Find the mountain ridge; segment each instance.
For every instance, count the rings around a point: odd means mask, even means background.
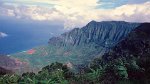
[[[85,40],[82,40],[86,42],[85,43],[91,42],[95,42],[95,40],[97,40],[99,41],[95,44],[98,44],[99,43],[100,45],[100,41],[102,44],[102,41],[106,40],[108,38],[109,39],[108,37],[112,36],[110,35],[108,34],[112,34],[116,32],[126,33],[121,35],[124,35],[122,36],[120,36],[120,38],[114,35],[116,41],[120,40],[121,37],[123,37],[124,38],[127,33],[128,33],[140,24],[138,23],[130,23],[123,21],[104,21],[100,22],[92,21],[90,22],[85,26],[81,28],[76,28],[68,32],[61,34],[61,36],[60,37],[56,37],[56,39],[54,40],[59,39],[60,42],[61,38],[65,44],[65,42],[68,43],[69,43],[73,45],[77,45],[80,44],[79,40],[85,37]],[[125,31],[126,32],[121,32],[124,27],[121,27],[124,26],[128,28],[124,29]],[[50,41],[55,38],[55,37],[53,38],[52,38],[48,41],[50,42],[48,43],[53,43],[51,42]],[[94,38],[94,35],[98,37]],[[113,37],[111,37],[111,40],[113,40]],[[110,36],[106,37],[106,35],[108,35]],[[119,25],[118,27],[116,26]],[[114,32],[113,30],[114,28]],[[119,34],[121,33],[117,33]],[[101,38],[103,39],[100,39]]]

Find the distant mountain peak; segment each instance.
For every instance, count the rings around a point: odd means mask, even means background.
[[[97,23],[97,21],[93,20],[88,23]]]
[[[90,26],[103,24],[113,24],[111,23],[118,24],[127,24],[131,23],[132,24],[131,22],[121,21],[102,21],[98,22],[98,21],[93,20],[89,22],[86,26]],[[141,23],[136,23],[139,24]]]

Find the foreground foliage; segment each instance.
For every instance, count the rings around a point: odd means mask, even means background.
[[[42,70],[35,74],[36,73],[31,72],[23,73],[21,76],[13,74],[2,74],[0,77],[0,84],[141,84],[141,83],[145,84],[149,84],[150,82],[150,74],[147,72],[150,72],[149,70],[142,68],[139,67],[141,66],[138,66],[136,61],[133,59],[128,60],[124,58],[120,58],[107,62],[99,58],[97,58],[87,67],[86,67],[82,70],[79,71],[79,73],[73,73],[67,66],[57,62],[42,68]]]

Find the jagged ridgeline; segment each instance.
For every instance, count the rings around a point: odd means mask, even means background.
[[[25,66],[29,65],[28,68],[30,67],[34,68],[35,71],[42,67],[54,62],[59,62],[67,64],[70,68],[73,68],[75,66],[83,65],[87,64],[93,59],[96,57],[100,57],[105,53],[107,52],[118,43],[122,40],[133,30],[141,24],[137,23],[130,23],[122,21],[106,21],[100,22],[92,21],[82,28],[76,28],[57,37],[54,37],[49,40],[48,45],[42,46],[37,47],[27,51],[14,54],[10,56],[12,58],[18,61],[18,66],[20,67],[21,65],[22,69],[23,70],[28,71],[27,66],[25,69],[24,64],[27,65]]]

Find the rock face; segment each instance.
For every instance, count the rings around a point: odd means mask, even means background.
[[[128,37],[123,40],[118,44],[117,45],[113,50],[116,52],[114,53],[118,53],[118,55],[126,57],[130,55],[132,55],[139,58],[140,60],[140,58],[149,57],[146,59],[150,58],[149,54],[150,56],[150,23],[144,23],[139,26],[127,36]]]
[[[0,67],[7,68],[7,69],[11,69],[15,67],[16,67],[16,65],[15,60],[12,59],[7,56],[3,55],[0,55]]]
[[[11,71],[12,72],[16,72],[17,70],[18,73],[22,73],[23,70],[21,69],[25,69],[22,67],[26,67],[27,68],[28,67],[28,63],[22,61],[16,58],[9,57],[4,55],[0,55],[0,70],[2,71],[0,71],[2,74],[3,70],[6,70],[6,72]],[[22,71],[21,72],[21,70],[22,70]],[[26,69],[26,71],[27,71],[27,70]]]
[[[54,44],[58,45],[61,44],[63,46],[71,45],[75,46],[79,46],[89,44],[94,44],[100,46],[108,47],[112,47],[113,46],[119,42],[125,37],[134,29],[139,25],[141,24],[135,23],[130,23],[122,21],[106,21],[100,22],[92,21],[89,23],[84,27],[80,29],[78,28],[76,28],[69,32],[67,32],[63,34],[59,37],[55,37],[50,39],[49,42],[49,44]]]
[[[11,74],[13,72],[4,68],[0,67],[0,76],[3,75],[7,74]]]
[[[11,57],[16,58],[23,61],[28,63],[32,67],[40,68],[49,64],[58,61],[56,62],[67,63],[71,63],[73,67],[74,66],[83,65],[87,64],[93,59],[96,57],[100,57],[101,56],[105,53],[109,51],[113,47],[122,40],[133,30],[141,24],[137,23],[130,23],[122,21],[106,21],[100,22],[92,21],[82,28],[76,28],[59,36],[60,37],[54,37],[49,40],[48,45],[44,46],[41,46],[33,49],[36,51],[32,54],[27,54],[29,53],[25,52],[18,53],[11,55]]]

